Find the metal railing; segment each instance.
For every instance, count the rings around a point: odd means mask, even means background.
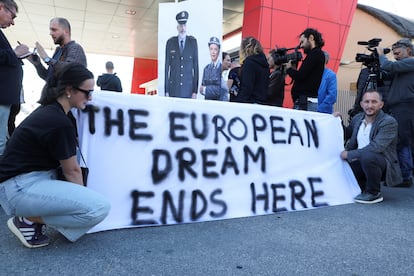
[[[342,114],[343,122],[348,125],[348,110],[352,108],[354,104],[356,96],[356,92],[348,90],[338,90],[337,93],[337,100],[334,106],[334,111],[340,112]]]

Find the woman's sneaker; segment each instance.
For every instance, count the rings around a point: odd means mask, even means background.
[[[23,244],[25,246],[29,248],[34,248],[41,247],[45,246],[49,244],[49,238],[44,234],[44,230],[45,226],[44,224],[33,223],[32,225],[25,223],[22,217],[17,217],[17,216],[9,219],[7,223],[10,230]]]

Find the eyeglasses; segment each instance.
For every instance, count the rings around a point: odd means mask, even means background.
[[[82,89],[78,87],[74,87],[74,89],[75,89],[82,92],[86,94],[87,98],[89,98],[94,90],[88,90]]]

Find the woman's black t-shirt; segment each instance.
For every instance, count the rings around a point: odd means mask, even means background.
[[[59,165],[59,160],[64,160],[76,155],[76,129],[59,103],[56,102],[49,105],[41,106],[34,111],[18,126],[9,140],[0,162],[0,182],[1,182],[18,175],[34,171],[46,171],[52,169],[56,169]]]

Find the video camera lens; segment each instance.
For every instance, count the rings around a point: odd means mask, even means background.
[[[275,50],[272,56],[275,64],[278,65],[284,64],[290,61],[293,63],[296,63],[302,60],[302,53],[296,48],[290,48],[288,49],[284,48],[280,48],[276,50]],[[288,51],[290,51],[293,50],[295,51],[288,53]]]

